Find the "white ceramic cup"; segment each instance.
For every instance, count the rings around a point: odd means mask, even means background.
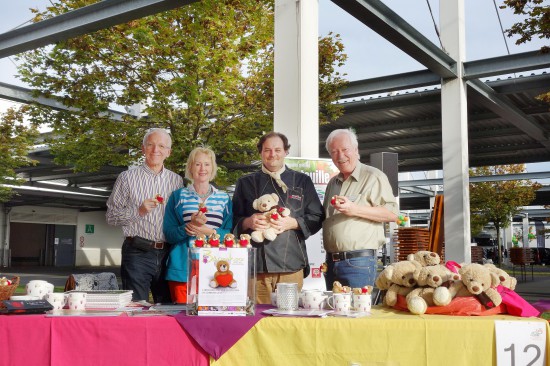
[[[350,311],[351,307],[351,294],[349,293],[336,293],[329,297],[328,302],[329,306],[335,310],[337,312],[346,313]]]
[[[68,295],[67,304],[68,302],[68,308],[71,310],[85,310],[87,293],[83,292],[70,292]]]
[[[323,309],[325,304],[328,297],[323,291],[319,290],[310,290],[302,292],[301,298],[303,309]]]
[[[54,310],[62,310],[66,303],[66,295],[63,293],[55,293],[51,292],[53,293],[48,293],[46,296],[46,300],[52,305]]]
[[[371,295],[369,294],[354,294],[353,297],[353,306],[354,310],[362,312],[370,312],[371,308]]]
[[[31,280],[26,285],[26,289],[27,295],[33,296],[37,296],[41,299],[45,299],[47,294],[54,291],[54,285],[46,281],[40,280]]]

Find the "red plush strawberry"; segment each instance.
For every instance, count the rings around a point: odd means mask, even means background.
[[[156,194],[155,198],[159,204],[163,204],[164,200],[164,199],[160,194]]]
[[[200,203],[199,206],[199,212],[206,213],[208,210],[206,206],[202,203]]]
[[[332,204],[330,205],[335,205],[336,203],[336,196],[333,196],[331,199],[330,203]]]
[[[363,287],[361,290],[362,294],[366,294],[368,293],[368,289],[367,287]]]

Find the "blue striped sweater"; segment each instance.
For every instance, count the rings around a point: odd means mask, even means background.
[[[166,279],[172,281],[187,282],[188,253],[188,249],[195,239],[195,236],[189,236],[185,230],[185,226],[191,219],[191,215],[198,211],[198,207],[200,199],[192,187],[186,187],[173,192],[167,203],[163,227],[164,235],[167,241],[172,245],[167,264],[167,270]],[[232,202],[228,194],[213,187],[213,193],[208,197],[204,203],[208,210],[206,214],[208,227],[215,229],[220,236],[220,240],[223,240],[224,235],[231,232],[232,222]]]

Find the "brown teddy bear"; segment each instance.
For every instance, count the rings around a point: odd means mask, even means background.
[[[422,267],[413,274],[414,279],[417,281],[417,285],[422,287],[427,286],[434,288],[441,286],[449,287],[452,282],[460,280],[460,276],[450,270],[445,266],[440,264],[436,264],[438,265],[433,265]]]
[[[451,302],[452,298],[446,285],[452,285],[453,282],[460,280],[460,276],[451,271],[443,265],[439,264],[422,267],[413,274],[413,276],[417,283],[417,287],[406,296],[407,307],[412,314],[424,314],[429,306],[443,306],[447,305]],[[436,292],[436,288],[440,297],[433,298]]]
[[[334,281],[333,284],[332,292],[335,293],[351,293],[351,289],[349,286],[345,286],[343,285],[338,281]]]
[[[227,287],[236,288],[237,284],[233,277],[233,272],[229,270],[229,262],[226,260],[219,260],[216,264],[217,271],[214,274],[213,279],[209,282],[210,287],[214,288],[221,287]]]
[[[249,248],[253,246],[250,243],[251,236],[248,234],[241,234],[239,237],[239,241],[238,243],[240,247],[244,247]]]
[[[414,254],[410,254],[407,256],[407,260],[415,260],[425,267],[426,266],[431,266],[440,264],[441,260],[439,255],[437,253],[429,251],[418,251]]]
[[[219,234],[215,232],[208,237],[208,246],[213,247],[219,247],[220,245],[220,236]]]
[[[203,247],[208,246],[206,242],[206,237],[204,234],[200,234],[198,235],[197,235],[193,244],[194,247]]]
[[[222,246],[224,246],[230,248],[236,246],[235,240],[235,236],[233,234],[229,233],[225,234],[224,237]]]
[[[481,303],[487,306],[497,306],[501,304],[502,298],[496,289],[500,282],[498,276],[483,265],[477,263],[465,264],[458,270],[462,280],[453,283],[448,290],[448,294],[444,292],[443,287],[437,288],[434,294],[434,301],[441,303],[448,301],[447,296],[455,297],[476,296]]]
[[[515,277],[511,276],[505,271],[497,267],[493,264],[488,263],[483,265],[488,268],[489,268],[490,271],[494,273],[499,277],[500,283],[503,286],[511,290],[515,290],[515,288],[517,284],[517,280]]]
[[[287,208],[278,206],[279,196],[275,193],[271,194],[265,194],[261,196],[253,201],[253,208],[263,213],[264,213],[269,223],[272,220],[277,220],[279,216],[286,217],[290,215],[290,210]],[[251,233],[251,239],[256,242],[261,243],[265,239],[272,241],[278,236],[274,228],[271,227],[262,231],[256,230]]]
[[[406,299],[407,307],[411,313],[419,315],[424,314],[429,306],[442,305],[448,305],[446,304],[436,304],[434,300],[434,295],[436,288],[430,287],[417,287],[407,294]],[[450,297],[448,301],[450,302]]]
[[[410,292],[411,292],[416,284],[416,280],[414,278],[414,272],[421,268],[421,264],[415,260],[407,260],[393,263],[384,268],[375,281],[376,287],[382,291],[386,290],[386,293],[384,297],[384,302],[386,305],[391,307],[395,305],[397,301],[397,295],[401,295],[405,296]]]

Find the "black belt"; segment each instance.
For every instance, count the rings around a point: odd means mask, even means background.
[[[146,250],[149,249],[156,249],[161,250],[165,248],[165,243],[163,242],[157,242],[150,240],[137,236],[133,237],[129,236],[125,237],[126,241],[131,244],[131,245],[140,249]]]
[[[332,260],[333,262],[337,262],[343,260],[360,257],[364,257],[375,256],[376,254],[376,250],[372,249],[363,249],[365,250],[361,250],[342,252],[328,253],[328,258]]]

